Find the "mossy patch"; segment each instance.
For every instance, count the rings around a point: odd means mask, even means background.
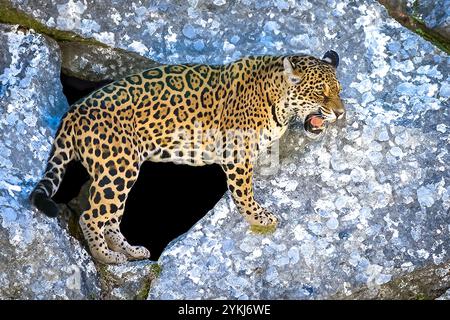
[[[149,265],[150,274],[148,276],[144,281],[144,282],[141,288],[137,292],[136,296],[135,297],[136,300],[146,300],[148,297],[151,286],[151,285],[155,279],[159,277],[163,269],[161,265],[157,263],[152,263],[154,264]]]
[[[430,296],[429,298],[426,294],[422,293],[420,293],[416,295],[415,299],[418,300],[430,300]]]
[[[27,14],[15,8],[6,0],[0,0],[0,23],[13,24],[17,24],[29,29],[33,29],[37,32],[48,36],[59,42],[63,42],[65,41],[86,43],[93,44],[103,47],[108,47],[108,46],[94,39],[90,38],[84,38],[78,35],[73,32],[67,31],[63,31],[55,29],[50,28],[46,26],[42,23],[31,17]]]
[[[150,270],[153,274],[155,278],[158,278],[160,275],[163,269],[161,265],[157,263],[155,263],[150,266]]]
[[[137,293],[135,299],[138,300],[146,300],[148,296],[150,289],[150,287],[152,282],[152,278],[149,277],[149,278],[144,281],[143,285],[141,288]]]
[[[447,53],[448,54],[450,54],[450,42],[435,31],[426,27],[424,23],[415,17],[412,17],[413,20],[415,20],[416,24],[419,27],[412,31],[414,31],[425,39],[432,43],[440,49]]]
[[[448,54],[450,54],[450,40],[444,35],[438,32],[436,29],[430,28],[426,25],[421,17],[418,13],[419,5],[419,1],[416,0],[413,4],[411,13],[407,13],[406,7],[402,6],[397,6],[392,2],[385,0],[378,0],[381,4],[385,6],[390,16],[398,21],[402,25],[412,31],[416,33],[442,50]]]
[[[256,234],[264,235],[271,234],[275,232],[277,226],[275,225],[266,226],[256,225],[251,225],[250,227],[250,231]]]

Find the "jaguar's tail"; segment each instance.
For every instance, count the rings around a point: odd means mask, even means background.
[[[43,178],[35,187],[30,196],[30,202],[39,210],[51,217],[56,217],[60,210],[58,206],[51,198],[57,191],[61,183],[67,167],[67,165],[74,157],[74,150],[73,129],[70,117],[66,114],[63,119],[57,132],[54,140]]]

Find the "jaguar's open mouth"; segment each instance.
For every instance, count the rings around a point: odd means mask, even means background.
[[[304,125],[304,129],[308,137],[312,138],[316,138],[317,137],[322,133],[323,133],[326,127],[325,125],[326,123],[325,118],[319,113],[311,113],[305,118]]]

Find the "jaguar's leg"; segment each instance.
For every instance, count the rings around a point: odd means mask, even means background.
[[[128,260],[126,255],[109,249],[104,234],[104,229],[106,224],[111,218],[111,213],[118,205],[112,201],[114,198],[114,191],[103,183],[103,177],[100,177],[94,180],[90,188],[89,202],[90,206],[81,216],[79,222],[85,238],[88,244],[91,254],[97,261],[108,264],[116,264],[125,262]]]
[[[126,200],[129,192],[137,179],[140,165],[136,162],[133,162],[133,157],[128,158],[121,158],[117,159],[113,162],[107,162],[107,172],[109,172],[109,185],[111,190],[114,190],[114,194],[111,195],[111,204],[109,210],[110,213],[109,218],[104,227],[104,233],[105,239],[109,248],[116,252],[122,253],[133,259],[145,259],[150,257],[150,253],[146,248],[139,246],[134,246],[130,245],[120,231],[120,224],[124,212]]]
[[[274,226],[277,224],[277,217],[262,207],[255,201],[254,196],[252,183],[253,171],[253,167],[249,160],[243,163],[229,163],[222,166],[226,174],[228,187],[231,193],[238,210],[251,225]]]
[[[120,223],[123,213],[123,209],[119,209],[120,213],[116,214],[107,224],[105,228],[105,237],[109,248],[117,252],[120,252],[125,254],[132,259],[146,259],[150,258],[150,254],[149,250],[142,246],[133,246],[129,244],[123,235],[120,231]]]

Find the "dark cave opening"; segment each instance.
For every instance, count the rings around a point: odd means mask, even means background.
[[[227,189],[225,175],[219,165],[210,165],[198,167],[168,163],[159,163],[145,162],[141,167],[138,179],[131,191],[127,200],[123,219],[121,225],[122,232],[130,243],[136,245],[143,245],[151,251],[151,260],[157,260],[168,243],[188,230],[210,210],[214,207]],[[83,166],[78,162],[71,162],[68,167],[62,183],[57,193],[53,198],[58,203],[67,203],[78,194],[83,184],[89,180],[89,175]],[[111,81],[94,82],[86,81],[61,74],[61,80],[67,100],[71,104],[98,88]]]

